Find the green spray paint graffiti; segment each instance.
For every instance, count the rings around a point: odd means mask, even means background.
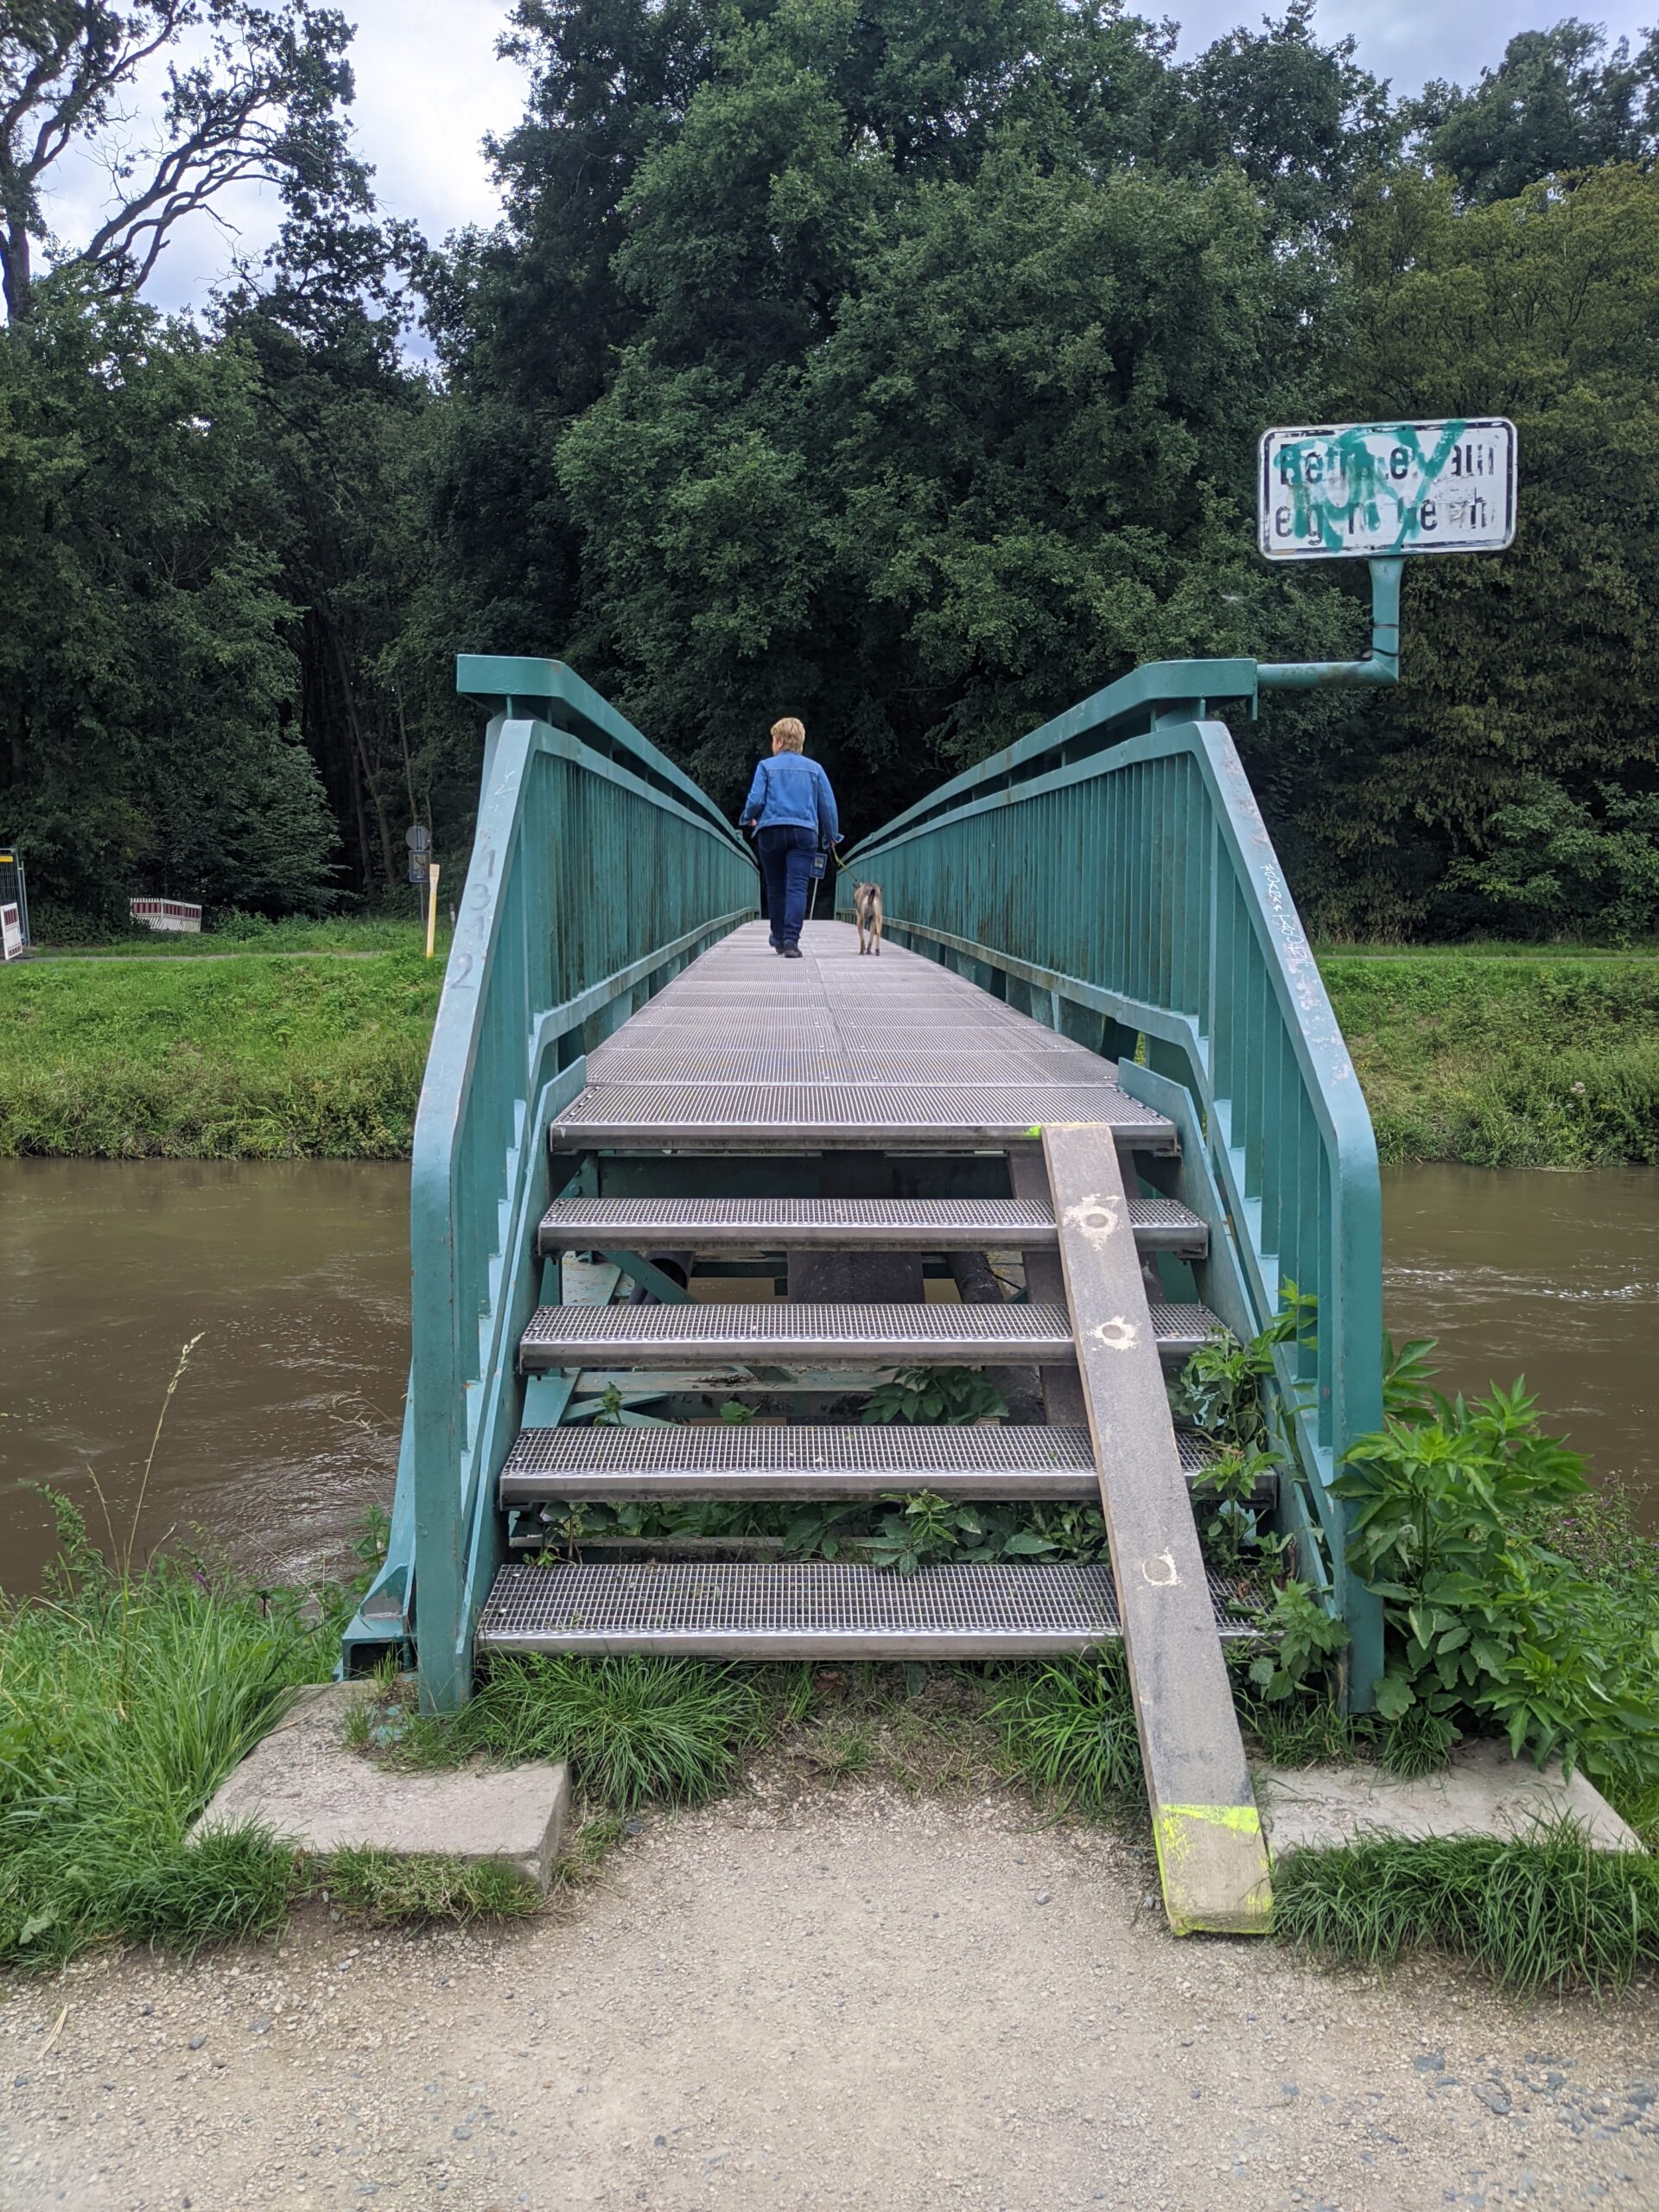
[[[1404,554],[1500,550],[1512,540],[1515,520],[1515,427],[1505,420],[1459,418],[1433,423],[1363,424],[1268,432],[1261,445],[1261,549],[1269,558],[1387,557]]]

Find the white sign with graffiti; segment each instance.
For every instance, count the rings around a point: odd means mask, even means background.
[[[1281,560],[1502,550],[1513,541],[1516,515],[1516,434],[1511,421],[1492,418],[1269,429],[1260,446],[1260,545],[1265,556]]]

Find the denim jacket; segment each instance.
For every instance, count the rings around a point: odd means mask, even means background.
[[[818,763],[798,753],[785,751],[762,760],[758,765],[740,820],[745,824],[753,822],[757,828],[794,826],[816,829],[821,846],[834,844],[841,835],[835,798],[827,775]]]

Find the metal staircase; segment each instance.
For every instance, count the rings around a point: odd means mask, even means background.
[[[1248,1592],[1201,1560],[1192,1499],[1206,1455],[1171,1422],[1166,1376],[1217,1326],[1255,1337],[1293,1281],[1319,1320],[1275,1352],[1268,1385],[1295,1468],[1268,1504],[1304,1579],[1350,1631],[1347,1700],[1365,1707],[1380,1671],[1380,1609],[1347,1569],[1345,1510],[1329,1489],[1346,1445],[1380,1420],[1380,1195],[1365,1107],[1269,842],[1213,701],[1255,698],[1254,661],[1176,663],[1136,671],[910,808],[851,857],[887,893],[887,955],[862,961],[844,924],[809,930],[805,961],[777,962],[755,926],[756,877],[746,848],[706,795],[560,663],[465,657],[461,689],[491,706],[477,834],[417,1118],[413,1178],[414,1336],[409,1401],[388,1559],[346,1635],[346,1665],[413,1649],[429,1707],[453,1709],[493,1651],[677,1651],[720,1657],[1024,1658],[1122,1637],[1134,1690],[1167,1910],[1176,1928],[1261,1926],[1267,1869],[1222,1661],[1223,1640],[1248,1630]],[[918,1491],[990,1503],[1101,1502],[1110,1560],[928,1567],[906,1576],[859,1561],[782,1556],[779,1541],[571,1542],[584,1504],[872,1506]],[[897,1367],[982,1369],[1018,1410],[996,1427],[866,1427],[856,1408]],[[749,1427],[719,1422],[732,1396],[759,1416]]]

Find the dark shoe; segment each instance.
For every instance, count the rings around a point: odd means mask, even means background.
[[[785,944],[782,949],[783,957],[797,959],[803,957],[801,949],[798,944]]]

